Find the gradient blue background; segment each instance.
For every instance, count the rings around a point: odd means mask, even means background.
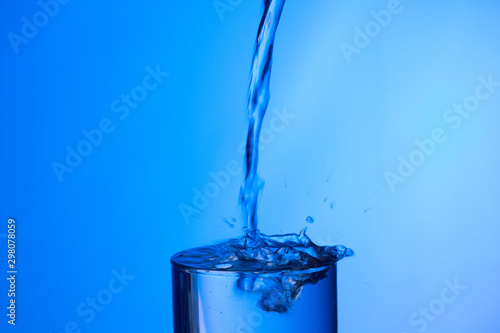
[[[179,211],[181,203],[193,207],[194,188],[202,191],[211,180],[210,173],[224,170],[229,160],[242,161],[238,148],[245,134],[245,99],[255,35],[263,6],[260,0],[244,0],[219,17],[212,1],[70,1],[16,53],[7,37],[9,31],[20,35],[24,16],[30,20],[41,8],[36,1],[3,0],[0,4],[0,143],[1,147],[0,268],[5,273],[7,218],[16,218],[18,247],[17,326],[6,325],[7,281],[0,279],[1,332],[63,332],[66,324],[73,320],[83,332],[172,332],[170,256],[177,251],[241,235],[242,226],[236,199],[243,175],[232,176],[230,183],[188,222]],[[500,288],[498,283],[500,251],[498,201],[500,197],[500,88],[454,131],[443,119],[444,111],[473,93],[480,75],[500,81],[500,4],[496,1],[401,1],[402,11],[348,64],[339,46],[343,42],[352,44],[355,30],[373,19],[370,12],[387,8],[388,1],[323,1],[287,0],[277,32],[270,107],[296,116],[264,147],[259,172],[266,182],[259,213],[263,233],[297,232],[306,225],[305,216],[312,215],[316,220],[307,230],[312,239],[320,243],[341,243],[353,248],[357,255],[339,262],[339,331],[343,333],[378,332],[418,332],[409,322],[410,315],[440,296],[445,280],[457,280],[468,287],[425,331],[498,333],[500,326]],[[406,181],[391,191],[384,178],[385,171],[397,171],[399,154],[406,157],[416,148],[413,140],[429,138],[434,127],[441,127],[449,137]],[[103,118],[111,119],[116,128],[60,183],[51,166],[54,161],[64,163],[67,145],[74,148],[84,137],[81,131],[95,129]],[[88,324],[75,312],[78,305],[108,286],[114,269],[136,277]],[[111,103],[142,83],[148,65],[171,74],[122,120],[111,110]],[[238,220],[233,230],[223,220],[233,216]],[[274,117],[270,110],[264,126]]]

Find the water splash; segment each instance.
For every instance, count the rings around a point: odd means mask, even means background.
[[[245,236],[239,239],[234,239],[215,245],[200,247],[180,252],[172,257],[173,261],[183,266],[210,271],[233,271],[240,275],[236,284],[239,290],[262,293],[258,304],[263,310],[284,313],[298,299],[304,285],[316,283],[327,276],[328,268],[344,257],[353,256],[353,251],[341,245],[329,246],[317,246],[306,234],[306,227],[299,234],[267,235],[261,233],[257,230],[248,232]]]
[[[187,250],[180,252],[174,256],[176,262],[188,267],[204,270],[214,270],[221,269],[242,272],[273,272],[287,270],[307,270],[313,268],[328,266],[333,264],[344,257],[353,255],[353,251],[341,245],[329,246],[318,246],[306,234],[306,227],[298,234],[293,233],[278,235],[269,235],[263,234],[258,231],[248,232],[243,238],[232,239],[222,243]]]
[[[312,224],[313,222],[314,224],[315,218],[311,216],[307,216],[306,218],[306,222],[310,223]]]
[[[233,222],[230,222],[228,218],[224,218],[224,222],[232,229],[234,229],[234,224],[236,221],[233,217],[231,221]]]
[[[258,221],[257,216],[257,202],[259,194],[263,187],[263,182],[259,177],[257,173],[259,145],[259,139],[263,119],[268,106],[270,95],[269,86],[272,63],[272,55],[275,35],[285,0],[265,0],[265,9],[259,26],[255,48],[253,57],[247,104],[247,115],[249,123],[246,144],[246,150],[245,161],[246,171],[245,178],[240,190],[240,202],[247,227],[249,231],[257,230]]]
[[[342,258],[353,255],[353,251],[341,245],[329,246],[319,246],[313,243],[304,229],[298,234],[269,235],[261,234],[258,228],[257,209],[257,199],[263,187],[263,182],[257,175],[259,139],[262,123],[270,98],[269,86],[275,35],[285,0],[265,0],[265,10],[260,23],[253,58],[247,105],[247,114],[249,125],[246,143],[245,165],[246,169],[245,178],[240,190],[240,199],[246,226],[246,235],[239,239],[233,239],[216,245],[201,247],[180,252],[172,257],[172,261],[183,266],[200,270],[238,273],[237,288],[244,291],[262,293],[258,304],[263,310],[283,313],[298,299],[304,285],[316,283],[327,276],[329,268]],[[314,217],[308,216],[306,222],[314,223]],[[226,218],[225,223],[232,225]]]

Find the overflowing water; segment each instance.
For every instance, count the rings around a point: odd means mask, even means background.
[[[299,298],[303,286],[307,284],[314,284],[325,277],[327,272],[324,268],[333,265],[342,258],[353,254],[351,250],[341,245],[331,246],[319,246],[313,243],[306,233],[306,229],[303,229],[300,234],[289,234],[269,236],[261,233],[257,230],[249,233],[240,239],[234,239],[215,245],[196,248],[181,252],[176,255],[171,259],[181,266],[195,268],[199,270],[219,270],[240,272],[236,285],[240,290],[256,292],[262,294],[258,304],[260,308],[266,311],[286,312],[291,305]],[[282,272],[289,272],[294,270],[296,274],[287,274],[284,280]]]
[[[245,178],[240,191],[240,202],[246,224],[247,235],[240,240],[233,240],[216,246],[218,252],[214,260],[224,262],[211,267],[222,269],[230,269],[245,271],[253,269],[264,270],[272,269],[277,270],[289,269],[298,270],[314,267],[331,265],[343,257],[353,254],[352,250],[348,249],[341,245],[321,247],[315,245],[305,234],[305,228],[299,235],[295,234],[268,236],[261,234],[258,229],[257,206],[258,197],[263,187],[263,182],[259,177],[257,172],[259,157],[259,139],[262,122],[268,106],[270,97],[270,80],[275,36],[285,0],[265,0],[265,9],[260,22],[252,64],[247,106],[248,126],[245,161],[246,169]],[[263,296],[259,304],[264,310],[283,312],[297,299],[304,284],[315,283],[325,277],[320,274],[306,274],[285,282],[280,282],[279,276],[264,281],[248,283],[249,278],[245,275],[241,278],[244,282],[238,285],[244,290],[261,291]],[[309,223],[314,223],[314,217],[309,216],[305,219]]]
[[[242,208],[246,234],[241,238],[234,239],[215,245],[200,247],[180,252],[172,257],[174,288],[174,302],[182,309],[177,309],[176,332],[204,331],[211,332],[207,327],[216,327],[222,333],[222,327],[237,327],[236,332],[254,332],[253,328],[244,323],[234,322],[235,314],[226,322],[211,319],[226,313],[233,313],[238,309],[244,312],[257,306],[263,313],[290,314],[294,303],[299,300],[304,287],[326,281],[322,287],[311,290],[308,300],[303,301],[302,308],[293,310],[300,315],[307,315],[311,318],[320,316],[317,309],[321,304],[330,317],[320,319],[328,321],[328,325],[323,325],[319,322],[310,323],[310,328],[316,325],[329,332],[336,331],[336,272],[335,263],[344,257],[352,255],[353,251],[341,245],[331,246],[317,246],[306,234],[306,228],[298,234],[289,234],[268,236],[258,230],[257,207],[258,197],[263,188],[263,182],[257,174],[260,131],[270,97],[269,87],[272,63],[272,57],[275,35],[285,0],[265,0],[265,9],[259,26],[252,64],[247,106],[248,128],[245,159],[246,173],[240,192],[240,204]],[[302,331],[287,317],[280,316],[268,322],[268,327],[277,324],[275,331],[281,331],[289,325],[287,332]],[[308,216],[305,222],[314,223],[314,217]],[[232,228],[235,220],[231,223],[226,218],[225,222]],[[190,302],[185,302],[181,297],[190,297]],[[185,289],[184,293],[176,291],[176,288]],[[239,296],[236,290],[245,295]]]

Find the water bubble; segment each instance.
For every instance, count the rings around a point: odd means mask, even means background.
[[[233,265],[229,263],[219,263],[214,266],[214,268],[219,269],[229,269],[233,267]]]
[[[308,216],[307,215],[306,220],[308,223],[313,223],[315,221],[314,217],[310,216]]]

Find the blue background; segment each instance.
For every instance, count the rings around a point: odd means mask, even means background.
[[[0,279],[1,332],[65,332],[66,323],[75,322],[81,332],[172,332],[170,256],[177,251],[241,235],[242,227],[237,201],[241,172],[214,190],[212,175],[225,170],[229,161],[243,162],[239,148],[245,134],[245,100],[254,41],[263,6],[260,0],[222,1],[228,10],[218,13],[212,1],[69,1],[39,27],[36,34],[14,49],[8,33],[22,35],[23,17],[31,21],[42,9],[36,1],[3,0],[0,4],[0,142],[1,148],[0,267],[6,276],[8,217],[17,222],[17,325],[6,324],[7,280]],[[498,199],[500,195],[500,86],[455,130],[442,117],[449,108],[474,94],[481,75],[500,82],[500,4],[496,1],[400,1],[400,11],[348,60],[342,52],[341,43],[355,44],[356,27],[363,29],[374,19],[370,11],[386,10],[390,1],[321,1],[287,0],[277,32],[270,105],[264,128],[270,129],[261,157],[260,172],[266,183],[260,204],[260,228],[264,233],[297,232],[308,224],[308,235],[319,244],[341,243],[354,249],[357,255],[339,262],[339,331],[343,333],[376,332],[496,332],[500,329],[498,267],[500,257]],[[428,139],[435,128],[441,128],[448,137],[410,176],[392,190],[383,175],[388,171],[397,173],[400,155],[406,158],[418,148],[413,141]],[[95,129],[107,117],[114,126],[79,164],[59,180],[53,168],[54,161],[65,163],[68,145],[74,150],[85,137],[81,131]],[[122,120],[110,104],[143,83],[148,67],[170,73]],[[103,292],[123,268],[132,278],[92,320],[78,314],[76,307]],[[410,317],[422,307],[437,306],[447,279],[468,287],[427,324],[410,322]],[[275,132],[271,128],[276,112],[292,115]],[[211,197],[193,204],[196,191],[203,191],[212,185]],[[223,220],[237,218],[233,229]],[[190,207],[190,213],[182,215],[180,207]],[[314,216],[315,222],[309,225],[304,218]]]

